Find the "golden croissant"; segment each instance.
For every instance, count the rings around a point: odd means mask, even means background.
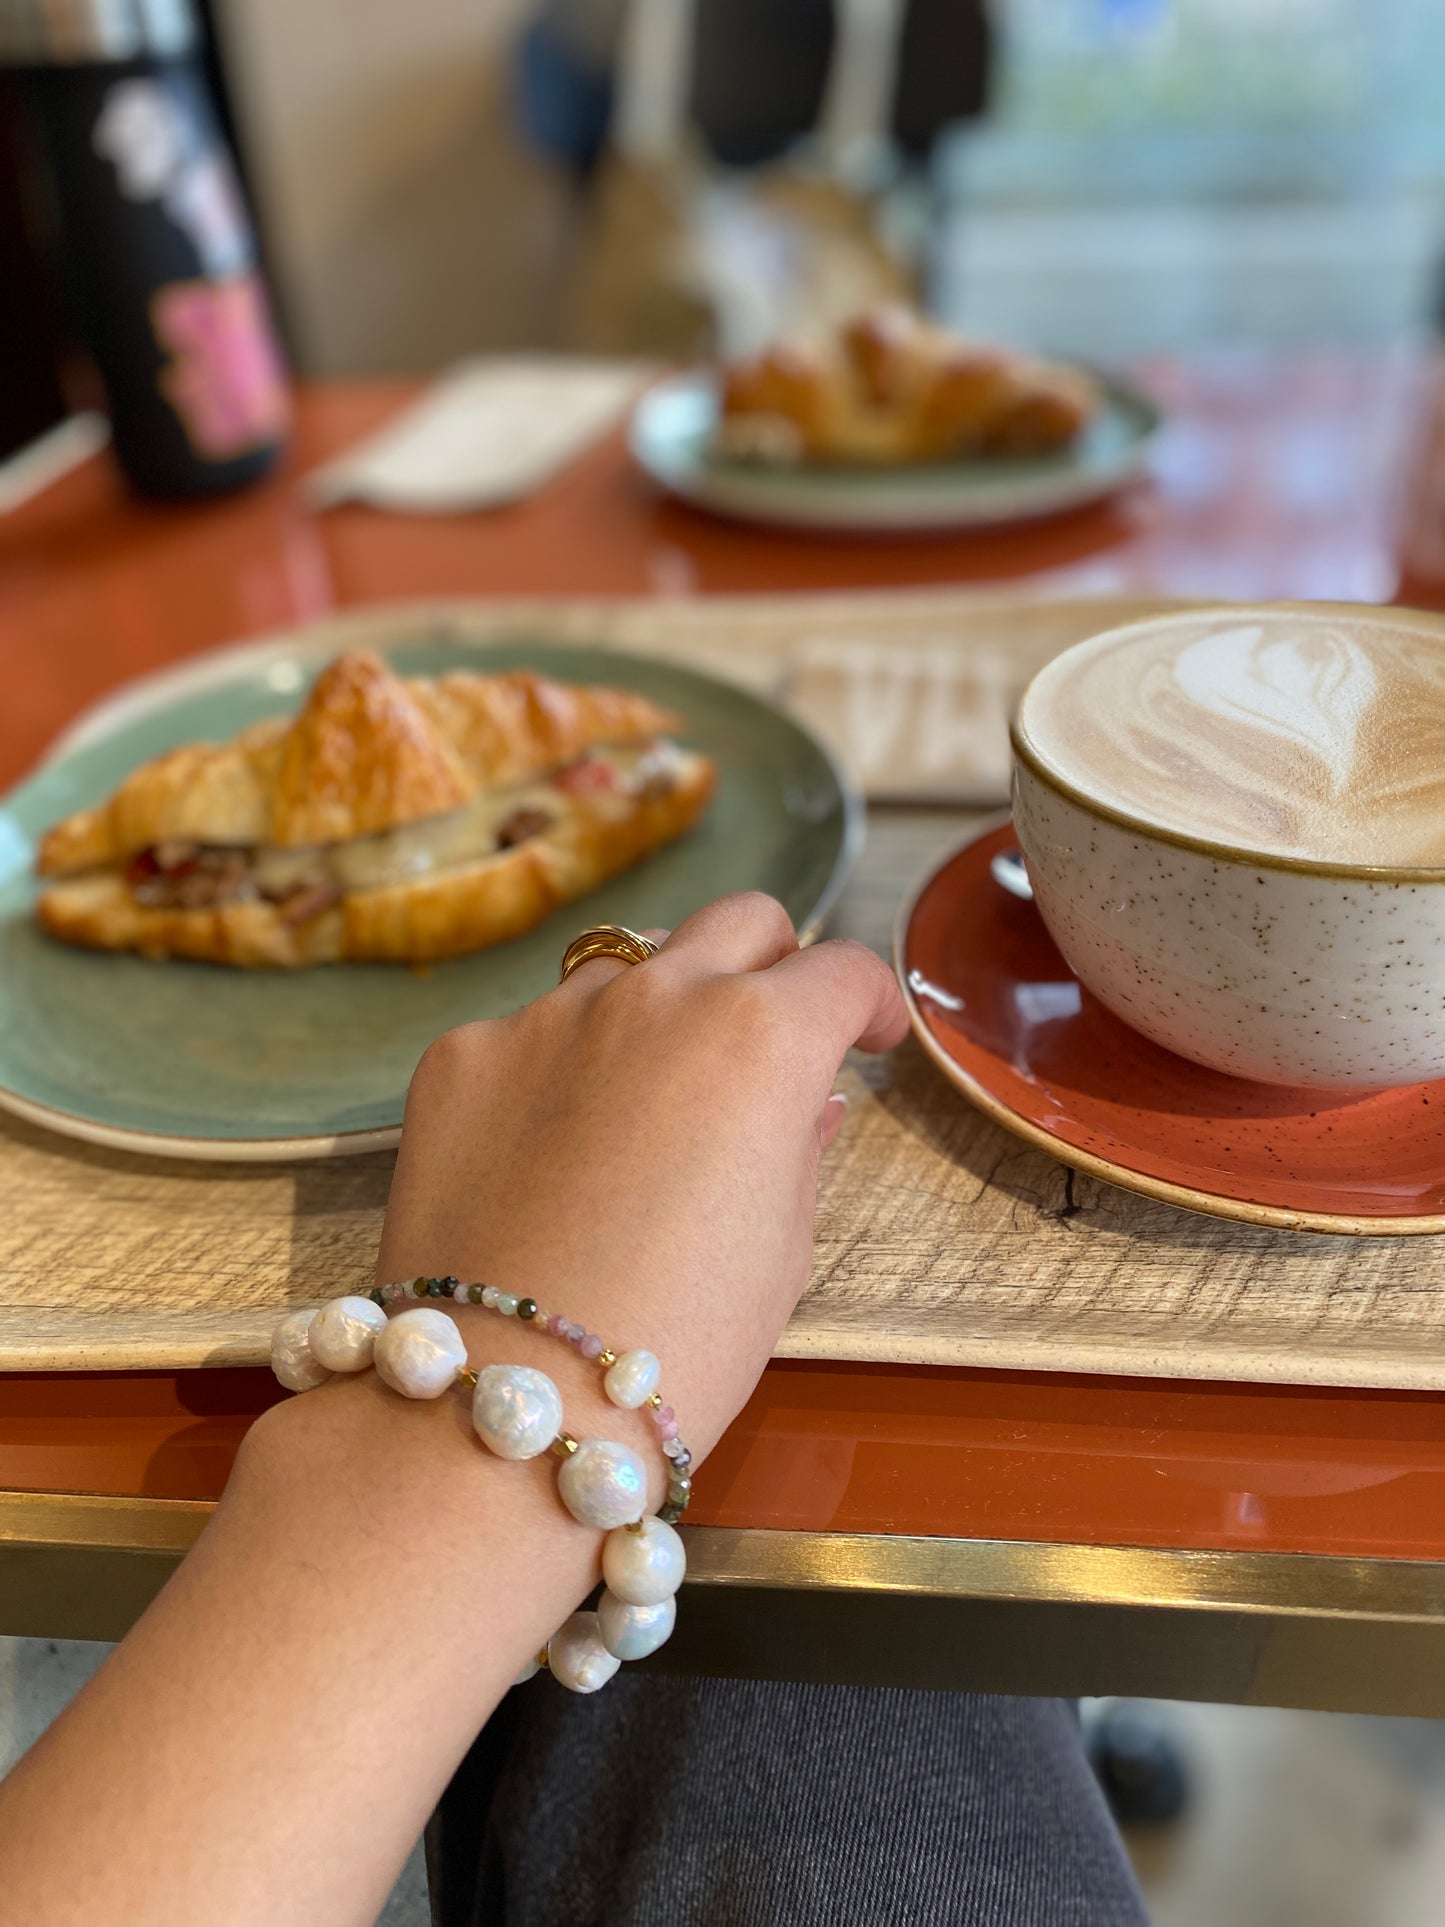
[[[956,458],[1023,457],[1055,453],[1072,443],[1100,411],[1098,384],[1084,371],[961,339],[899,306],[864,314],[827,342],[807,347],[780,345],[723,371],[718,451],[734,458],[774,464],[809,462],[898,465]]]
[[[298,716],[259,722],[225,744],[180,747],[136,769],[107,802],[62,820],[42,839],[37,868],[53,882],[40,896],[37,915],[50,935],[76,945],[238,965],[292,966],[349,960],[425,962],[512,939],[693,827],[710,802],[717,774],[711,760],[670,740],[681,720],[640,695],[609,687],[564,684],[527,671],[401,679],[370,653],[350,653],[327,666]]]

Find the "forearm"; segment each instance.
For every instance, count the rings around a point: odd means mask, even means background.
[[[193,1554],[95,1681],[0,1789],[0,1885],[7,1917],[43,1927],[101,1919],[119,1926],[371,1922],[456,1763],[521,1666],[588,1590],[595,1576],[598,1536],[570,1521],[555,1498],[554,1460],[507,1466],[479,1449],[458,1399],[423,1406],[393,1398],[371,1374],[279,1408],[249,1440],[224,1503]]]

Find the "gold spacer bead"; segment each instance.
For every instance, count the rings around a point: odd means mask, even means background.
[[[463,1367],[457,1369],[456,1378],[457,1385],[469,1390],[475,1388],[479,1378],[479,1373],[474,1369]]]
[[[629,1533],[640,1536],[644,1530],[644,1525],[642,1520],[626,1523],[623,1529]]]
[[[655,1410],[660,1409],[664,1401],[660,1392],[656,1392],[650,1395],[646,1402],[649,1408]]]
[[[578,1450],[578,1441],[566,1432],[560,1432],[552,1442],[549,1449],[562,1458],[569,1457]]]
[[[617,1355],[610,1348],[606,1348],[598,1356],[596,1363],[603,1370],[609,1369],[617,1360]]]
[[[545,1670],[549,1668],[549,1653],[547,1647],[542,1647],[535,1656],[536,1663],[540,1669]]]

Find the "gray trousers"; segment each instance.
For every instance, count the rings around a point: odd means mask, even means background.
[[[1083,1754],[1076,1711],[1067,1701],[652,1676],[624,1671],[598,1695],[579,1699],[543,1676],[511,1694],[462,1767],[428,1834],[429,1868],[437,1927],[906,1927],[1145,1927],[1147,1918],[1115,1828]]]

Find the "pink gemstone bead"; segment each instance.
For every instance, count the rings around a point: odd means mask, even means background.
[[[552,1335],[559,1337],[567,1337],[569,1328],[569,1321],[562,1315],[558,1314],[552,1316],[549,1321],[549,1329]]]
[[[569,1322],[567,1328],[566,1336],[570,1342],[580,1344],[586,1336],[586,1329],[581,1323]]]
[[[653,1412],[654,1421],[660,1429],[667,1424],[675,1421],[676,1415],[674,1409],[669,1405],[664,1404]]]
[[[589,1334],[582,1340],[580,1348],[583,1356],[590,1360],[595,1360],[600,1354],[604,1348],[602,1339],[597,1334]]]
[[[659,1424],[658,1428],[661,1438],[666,1441],[676,1438],[680,1432],[676,1419],[669,1419]]]

